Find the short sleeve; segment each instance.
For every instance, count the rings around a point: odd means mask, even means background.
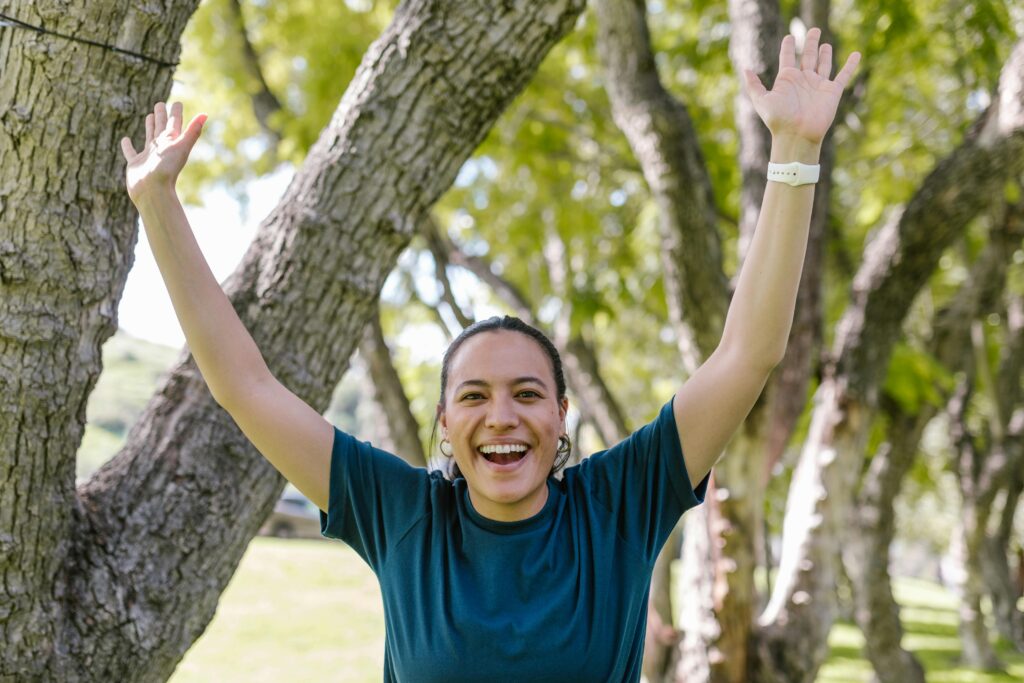
[[[335,427],[330,470],[328,512],[320,511],[321,534],[326,537],[341,540],[350,545],[377,573],[387,560],[387,551],[428,511],[429,493],[429,476],[425,469],[413,467],[395,455],[358,440]]]
[[[642,553],[645,562],[652,564],[680,518],[685,511],[703,502],[710,473],[694,488],[689,481],[672,406],[671,399],[660,411],[656,419],[608,450],[596,453],[579,464],[579,476],[596,499],[610,510],[620,536],[628,544]]]

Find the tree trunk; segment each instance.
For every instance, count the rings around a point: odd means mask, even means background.
[[[642,672],[648,683],[656,683],[671,679],[670,673],[673,649],[680,637],[681,632],[673,627],[674,615],[672,596],[672,568],[681,551],[682,535],[679,527],[672,533],[657,558],[652,576]]]
[[[987,537],[981,551],[983,579],[992,601],[992,608],[996,629],[1000,636],[1019,652],[1024,652],[1024,614],[1016,606],[1021,596],[1014,584],[1007,555],[1008,545],[1001,543],[997,537]]]
[[[827,653],[827,638],[837,612],[834,593],[840,544],[846,537],[844,525],[853,502],[849,483],[857,479],[881,380],[910,304],[936,266],[939,256],[1006,181],[1024,168],[1024,43],[1017,43],[999,81],[1003,99],[996,97],[960,146],[931,172],[903,211],[893,216],[866,248],[863,266],[854,281],[852,300],[837,329],[834,357],[818,390],[808,438],[795,472],[787,502],[784,543],[778,578],[770,603],[759,619],[763,629],[756,681],[812,682]]]
[[[997,494],[1002,490],[1008,494],[1015,488],[1024,464],[1024,394],[1021,387],[1021,369],[1024,364],[1024,301],[1018,296],[1012,296],[1007,303],[1007,329],[995,378],[990,371],[983,328],[977,321],[973,328],[972,343],[981,386],[988,390],[988,414],[982,439],[972,433],[967,424],[967,402],[972,390],[973,375],[969,374],[950,403],[951,436],[955,444],[956,464],[962,498],[962,509],[957,530],[964,580],[961,592],[960,631],[963,644],[963,660],[968,666],[999,671],[1001,666],[990,643],[981,605],[982,596],[990,595],[997,620],[1012,643],[1019,647],[1019,612],[1009,604],[1006,588],[1009,572],[1000,567],[1005,564],[1005,551],[998,548],[1007,527],[1001,514],[996,520],[996,533],[990,536],[989,524]],[[995,559],[992,554],[1002,554],[1002,560]]]
[[[882,683],[924,683],[924,670],[918,659],[901,647],[903,632],[898,605],[893,597],[889,572],[889,552],[895,530],[893,504],[903,478],[912,463],[922,434],[931,416],[909,415],[900,414],[889,432],[894,436],[874,455],[858,496],[854,521],[855,528],[847,535],[843,545],[843,562],[851,583],[854,601],[854,617],[865,636],[865,651],[875,671],[876,679]]]
[[[762,82],[771,85],[777,73],[779,46],[786,31],[782,18],[778,0],[729,0],[729,16],[734,28],[730,36],[729,48],[730,60],[739,79],[743,68],[751,69]],[[754,108],[750,99],[741,86],[735,98],[735,119],[739,137],[739,163],[742,176],[739,225],[740,235],[738,251],[742,262],[753,237],[762,202],[766,184],[765,174],[770,155],[771,135]],[[828,173],[821,173],[822,180],[828,179]],[[817,206],[818,188],[815,188]]]
[[[978,528],[979,519],[978,510],[969,505],[962,513],[958,521],[956,532],[959,536],[960,559],[964,570],[964,580],[961,586],[958,611],[959,623],[958,631],[962,647],[961,663],[968,667],[995,672],[1004,672],[1003,665],[996,656],[989,639],[989,634],[981,604],[985,591],[980,563],[980,544],[984,543],[984,535]]]
[[[729,291],[723,276],[710,185],[686,108],[661,87],[651,53],[642,1],[608,0],[595,5],[599,22],[598,48],[605,70],[616,123],[625,132],[658,205],[663,237],[666,287],[670,314],[676,326],[684,366],[690,374],[718,343]],[[715,650],[722,654],[708,664],[712,680],[737,682],[748,680],[748,649],[752,640],[753,610],[759,605],[752,581],[762,527],[763,490],[773,462],[780,455],[801,412],[812,365],[822,335],[821,284],[824,227],[827,216],[832,147],[830,138],[822,148],[823,180],[816,194],[808,251],[787,356],[747,420],[743,437],[729,444],[726,457],[715,466],[718,495],[708,500],[716,523],[707,528],[716,535],[710,542],[717,554],[714,608],[707,616],[721,623],[696,627],[696,633],[716,633]],[[729,3],[733,29],[729,50],[737,71],[748,66],[768,81],[775,73],[782,29],[777,2],[739,0]],[[754,231],[765,186],[764,170],[769,156],[770,136],[742,90],[736,103],[742,177],[740,229],[741,260]],[[807,10],[827,16],[828,2],[816,2]],[[701,670],[703,665],[698,662],[678,668]]]
[[[1024,652],[1024,613],[1017,606],[1024,593],[1024,548],[1021,540],[1024,535],[1018,534],[1016,544],[1017,561],[1016,574],[1011,567],[1009,555],[1015,551],[1012,544],[1015,514],[1024,490],[1024,457],[1018,462],[1016,470],[1006,488],[998,528],[986,545],[985,563],[987,575],[992,577],[989,582],[998,633],[1020,652]]]
[[[709,514],[710,506],[702,505],[689,511],[683,518],[683,542],[682,557],[687,558],[681,565],[678,578],[680,585],[679,593],[682,597],[680,608],[680,624],[685,625],[679,645],[680,654],[672,664],[671,674],[666,680],[689,683],[699,683],[710,680],[712,662],[720,660],[722,653],[711,644],[717,640],[719,627],[713,613],[714,573]],[[715,494],[713,480],[707,490],[707,499]]]
[[[375,311],[365,329],[359,347],[360,353],[366,361],[374,387],[376,400],[381,409],[394,453],[416,467],[427,467],[427,462],[419,433],[419,425],[412,411],[398,374],[394,366],[381,326],[379,311]]]
[[[603,441],[609,447],[623,440],[631,433],[621,408],[600,373],[598,360],[593,345],[579,334],[569,337],[564,349],[566,371],[572,378],[573,385],[580,398],[580,402],[585,403],[593,423]]]
[[[598,54],[603,67],[613,118],[625,135],[643,171],[644,177],[658,206],[666,295],[671,321],[675,327],[686,374],[691,375],[719,344],[728,305],[729,286],[722,268],[721,240],[717,228],[717,214],[710,179],[687,108],[662,86],[656,68],[646,21],[644,0],[596,0],[594,8],[598,23]]]
[[[743,438],[732,441],[728,457],[716,466],[716,486],[726,493],[713,502],[723,523],[713,528],[712,546],[720,549],[718,580],[722,585],[714,602],[721,635],[716,645],[723,653],[721,661],[712,665],[712,680],[718,683],[746,683],[758,661],[750,649],[758,637],[755,627],[757,610],[763,607],[753,581],[758,559],[768,572],[772,566],[760,551],[764,546],[764,494],[773,471],[806,404],[807,388],[823,336],[822,283],[824,268],[824,239],[830,198],[833,146],[831,130],[821,148],[821,179],[815,191],[805,259],[796,302],[793,323],[784,356],[743,427]],[[768,84],[778,70],[778,46],[784,32],[778,3],[773,0],[730,0],[729,13],[734,29],[730,35],[729,52],[735,74],[749,68]],[[770,154],[771,134],[754,109],[748,95],[740,88],[735,101],[735,120],[740,142],[738,159],[741,173],[739,258],[741,269],[758,220],[766,184],[765,171]]]
[[[717,622],[715,627],[705,626],[701,632],[717,634],[715,640],[708,645],[719,655],[711,658],[711,681],[718,683],[740,683],[749,680],[752,660],[750,651],[754,635],[753,628],[758,607],[758,596],[755,589],[754,576],[763,527],[764,487],[760,478],[764,456],[763,421],[767,414],[763,409],[755,409],[729,444],[728,455],[716,465],[714,499],[708,493],[710,522],[707,528],[713,560],[712,565],[714,580],[712,598],[713,613],[709,616]],[[687,562],[698,561],[697,557],[686,557]]]
[[[142,135],[144,112],[169,91],[181,33],[198,2],[142,5],[121,0],[102,3],[0,0],[0,12],[46,32],[6,23],[0,31],[0,249],[0,681],[77,680],[70,673],[96,664],[77,661],[70,651],[68,625],[102,610],[108,596],[101,590],[79,597],[74,586],[79,532],[75,485],[75,452],[83,436],[87,399],[101,372],[101,346],[117,330],[116,309],[132,261],[137,235],[136,217],[127,194],[117,139],[124,134]],[[111,46],[101,47],[58,36],[57,32]],[[125,565],[127,557],[108,556],[107,561]],[[79,608],[78,597],[85,598],[86,609]]]
[[[843,544],[843,561],[852,582],[855,605],[855,618],[865,637],[865,651],[873,666],[878,680],[887,683],[924,680],[923,668],[914,656],[901,648],[902,632],[898,606],[893,598],[888,570],[890,547],[894,533],[894,503],[904,477],[911,465],[925,427],[938,412],[938,405],[915,406],[908,412],[890,401],[882,403],[889,416],[887,440],[873,457],[856,496],[853,531]],[[951,301],[936,314],[931,326],[933,332],[927,351],[944,367],[953,372],[964,371],[971,355],[964,352],[970,345],[970,322],[996,309],[1000,295],[1005,285],[1008,265],[1014,251],[1013,246],[1022,236],[1019,226],[1012,221],[1006,221],[991,230],[988,242],[971,267],[970,275]],[[948,400],[948,392],[936,386],[943,400]]]
[[[990,422],[995,458],[990,454],[976,484],[970,487],[985,501],[986,514],[996,525],[986,524],[977,548],[977,563],[982,569],[982,583],[991,599],[997,631],[1019,651],[1024,651],[1024,614],[1016,606],[1019,594],[1013,584],[1009,570],[1008,555],[1015,511],[1024,483],[1024,393],[1022,387],[1024,360],[1024,300],[1018,295],[1009,295],[1004,312],[1005,331],[996,378],[987,377],[986,385],[990,388],[990,404],[997,408]],[[1024,200],[1007,207],[996,249],[1002,250],[1004,260],[1011,258],[1024,235]],[[997,510],[992,506],[998,498],[1001,504]],[[979,354],[979,364],[989,362]],[[1001,455],[1006,461],[1000,465],[998,460]]]
[[[82,435],[87,395],[100,371],[100,347],[116,328],[114,316],[136,239],[135,217],[123,188],[123,165],[115,142],[122,131],[141,132],[143,111],[167,94],[171,72],[149,61],[28,31],[5,28],[0,34],[0,59],[5,72],[0,152],[4,220],[0,243],[4,344],[0,351],[0,432],[4,446],[0,495],[1,586],[0,677],[22,680],[103,681],[165,680],[208,622],[248,543],[276,501],[285,482],[214,402],[188,353],[183,353],[127,438],[124,448],[74,494],[75,452]],[[370,48],[328,128],[322,134],[276,210],[267,218],[225,289],[276,376],[317,410],[326,407],[387,275],[427,209],[443,193],[501,112],[529,81],[548,50],[572,28],[583,7],[582,0],[468,5],[411,0],[400,6],[390,27]],[[68,34],[86,35],[170,61],[194,3],[180,2],[164,13],[148,5],[5,2],[3,11]],[[30,125],[43,117],[59,126]]]

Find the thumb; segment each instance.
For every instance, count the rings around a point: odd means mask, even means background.
[[[749,69],[743,69],[743,77],[745,88],[751,100],[756,100],[766,94],[767,90],[755,73]]]
[[[200,113],[196,115],[189,123],[183,135],[189,146],[189,147],[193,146],[200,136],[204,125],[208,115]]]

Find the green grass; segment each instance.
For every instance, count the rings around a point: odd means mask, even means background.
[[[103,370],[89,399],[86,412],[87,423],[76,461],[76,476],[78,483],[88,479],[93,472],[114,456],[121,447],[128,430],[138,418],[147,402],[178,356],[180,350],[154,344],[130,336],[120,330],[106,341],[102,348]]]
[[[959,664],[960,644],[958,633],[957,603],[955,597],[938,584],[918,579],[901,578],[894,582],[894,594],[901,607],[901,618],[905,631],[902,645],[918,657],[925,669],[928,683],[1014,683],[1024,680],[1024,655],[1014,652],[1008,644],[1001,641],[996,646],[996,652],[1007,668],[1006,673],[986,672],[965,668]],[[856,626],[848,622],[839,622],[832,629],[829,640],[829,656],[817,679],[818,683],[866,683],[871,680],[872,670],[868,661],[862,657],[863,636]]]
[[[232,581],[223,594],[214,620],[185,656],[170,680],[174,683],[242,682],[251,683],[277,683],[281,681],[380,681],[383,669],[384,629],[382,606],[376,577],[356,553],[340,542],[257,537],[251,542]]]
[[[354,551],[337,541],[289,540],[256,537],[250,545],[221,600],[215,618],[181,662],[170,682],[270,683],[280,681],[380,681],[383,667],[384,627],[381,601],[376,577]],[[928,683],[1008,683],[1024,680],[1024,658],[1002,643],[996,650],[1008,668],[1007,674],[980,672],[960,667],[955,599],[938,584],[914,579],[897,579],[894,588],[906,629],[903,645],[914,651],[925,665]],[[871,666],[861,655],[863,639],[857,627],[840,621],[831,631],[829,659],[818,676],[818,683],[854,683],[870,681]]]

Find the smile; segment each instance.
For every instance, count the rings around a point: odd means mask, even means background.
[[[490,444],[479,446],[477,450],[485,459],[492,468],[501,471],[513,470],[525,459],[530,450],[528,445],[520,443],[512,444]]]

